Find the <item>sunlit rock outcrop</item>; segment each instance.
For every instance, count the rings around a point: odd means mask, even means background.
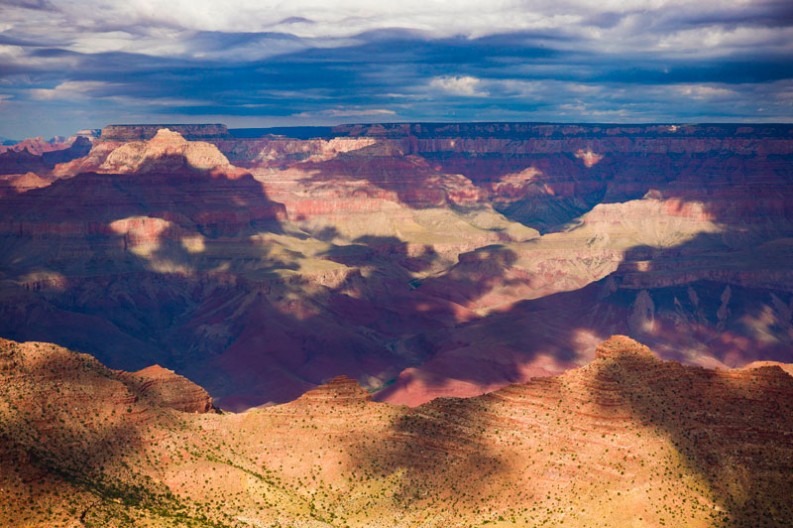
[[[92,358],[49,344],[0,341],[0,502],[0,524],[44,526],[56,519],[65,525],[226,526],[374,526],[448,526],[621,525],[755,528],[759,525],[786,526],[793,522],[789,490],[793,484],[793,407],[793,378],[778,365],[764,364],[736,370],[711,370],[662,360],[647,347],[627,337],[617,335],[600,344],[591,363],[556,376],[532,379],[472,399],[442,398],[415,408],[376,403],[353,379],[339,376],[286,404],[253,409],[241,414],[208,412],[206,394],[185,379],[156,366],[131,375],[110,370]]]

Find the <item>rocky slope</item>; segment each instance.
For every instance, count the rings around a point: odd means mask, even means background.
[[[0,150],[0,196],[11,195],[25,192],[32,189],[44,187],[50,184],[56,176],[55,168],[60,164],[65,164],[88,155],[92,148],[92,143],[88,136],[76,136],[64,141],[59,140],[45,141],[41,138],[35,138]]]
[[[592,359],[596,342],[620,332],[649,342],[664,357],[699,365],[736,367],[759,360],[790,361],[793,342],[793,279],[789,264],[793,249],[793,127],[786,125],[549,125],[510,123],[355,125],[308,131],[229,131],[217,125],[108,127],[84,156],[27,153],[30,162],[43,170],[7,175],[0,197],[0,335],[23,340],[47,340],[92,353],[113,367],[136,370],[156,362],[205,385],[221,407],[238,409],[291,400],[330,377],[346,373],[388,401],[415,405],[443,395],[469,396],[578,366]]]
[[[411,526],[444,527],[490,526],[783,527],[793,522],[793,510],[788,491],[793,485],[792,411],[793,379],[775,364],[735,370],[711,370],[662,361],[640,343],[618,335],[599,345],[592,363],[555,377],[540,378],[471,399],[442,398],[414,409],[373,402],[354,380],[340,376],[287,404],[231,414],[185,412],[138,382],[150,374],[125,374],[105,368],[94,359],[50,344],[0,341],[0,487],[0,522],[5,526],[152,526],[274,527]],[[196,405],[208,401],[195,386]],[[189,389],[190,383],[182,379],[174,382]]]

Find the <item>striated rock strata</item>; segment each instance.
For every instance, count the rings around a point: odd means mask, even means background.
[[[790,361],[793,348],[793,128],[789,125],[599,125],[507,123],[352,125],[307,130],[229,131],[215,125],[110,127],[90,144],[75,141],[68,151],[42,148],[0,155],[16,167],[0,179],[0,335],[23,340],[47,340],[95,354],[112,367],[136,370],[154,363],[185,373],[206,387],[220,406],[236,409],[288,401],[339,374],[351,375],[379,400],[416,405],[440,396],[472,396],[533,377],[554,375],[592,360],[597,342],[617,332],[645,340],[665,358],[703,366],[738,367],[754,361]]]
[[[136,393],[159,406],[170,408],[183,412],[204,413],[215,410],[210,396],[204,389],[172,371],[158,365],[154,365],[133,373],[123,373],[118,377],[129,384]]]
[[[229,135],[227,127],[222,124],[139,124],[120,125],[109,125],[102,129],[100,139],[104,141],[136,141],[152,139],[161,129],[166,128],[178,133],[189,139],[194,140],[213,138],[223,138]]]

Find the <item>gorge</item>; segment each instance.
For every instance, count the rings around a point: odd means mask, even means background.
[[[598,342],[620,332],[652,346],[662,357],[710,367],[738,367],[756,360],[789,360],[793,326],[791,251],[793,127],[786,125],[580,125],[473,123],[451,124],[358,125],[292,130],[229,130],[221,125],[111,126],[92,139],[81,135],[64,150],[39,154],[11,149],[0,155],[2,177],[0,335],[13,339],[46,341],[91,353],[111,367],[136,370],[158,362],[207,387],[221,407],[235,410],[292,399],[338,374],[350,375],[381,400],[415,405],[443,395],[469,396],[588,363]],[[19,156],[31,159],[20,172]]]
[[[512,123],[421,124],[228,130],[224,125],[115,125],[50,142],[34,138],[0,152],[0,466],[0,524],[14,526],[278,527],[465,526],[787,526],[791,521],[793,361],[793,125],[568,125]]]

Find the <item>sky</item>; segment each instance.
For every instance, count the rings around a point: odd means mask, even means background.
[[[353,0],[0,0],[0,137],[58,136],[113,123],[225,123],[232,128],[395,121],[665,122],[793,122],[793,0],[404,0],[394,1]]]

